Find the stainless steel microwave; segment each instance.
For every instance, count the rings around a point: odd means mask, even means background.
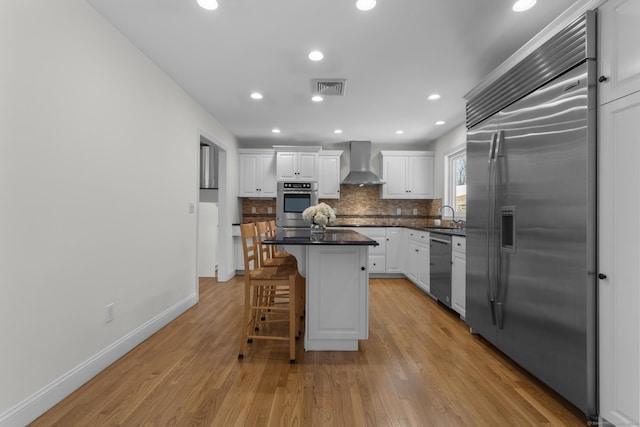
[[[318,187],[317,182],[313,181],[297,182],[299,181],[284,181],[277,183],[276,218],[276,226],[280,228],[300,228],[309,227],[309,223],[303,220],[302,216],[302,212],[307,208],[318,204]]]

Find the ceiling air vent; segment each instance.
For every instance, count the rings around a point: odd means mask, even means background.
[[[345,89],[346,85],[346,79],[312,79],[312,92],[315,94],[330,96],[344,96]]]

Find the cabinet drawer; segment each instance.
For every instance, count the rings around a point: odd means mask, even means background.
[[[428,245],[429,243],[429,232],[421,231],[420,230],[408,229],[407,232],[407,237],[408,239],[416,242],[420,242]]]
[[[466,238],[464,237],[456,236],[452,236],[452,250],[458,252],[466,252]]]
[[[376,255],[380,255],[384,256],[386,252],[386,232],[385,228],[373,227],[358,227],[350,229],[364,235],[371,239],[378,241],[378,246],[373,247],[369,247],[369,255],[372,256]]]

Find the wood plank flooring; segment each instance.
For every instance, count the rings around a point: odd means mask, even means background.
[[[200,303],[119,360],[34,422],[33,426],[388,426],[583,426],[588,424],[581,413],[548,388],[523,371],[482,339],[471,335],[463,321],[404,279],[372,279],[370,285],[370,339],[360,342],[359,352],[304,352],[301,340],[295,365],[289,365],[287,342],[254,342],[242,361],[237,360],[239,329],[241,323],[243,282],[240,276],[226,283],[218,283],[213,279],[202,279],[200,285]]]

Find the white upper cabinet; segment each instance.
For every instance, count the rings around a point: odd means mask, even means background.
[[[318,195],[319,199],[340,199],[340,162],[343,151],[339,150],[322,150],[319,155]]]
[[[239,192],[238,197],[251,197],[276,198],[276,166],[275,151],[267,149],[265,150],[243,150],[238,150],[239,184]]]
[[[600,42],[599,75],[600,103],[604,104],[634,92],[640,91],[640,49],[638,45],[640,41],[640,0],[609,0],[599,9],[600,25]]]
[[[421,151],[381,151],[382,163],[382,179],[386,182],[381,187],[381,198],[386,199],[432,199],[434,196],[434,185],[433,181],[434,167],[434,156],[433,152]]]
[[[287,147],[288,151],[282,151],[276,146],[277,158],[277,181],[318,181],[318,165],[319,157],[318,153],[321,147],[300,147],[300,151],[294,151],[295,147]]]

